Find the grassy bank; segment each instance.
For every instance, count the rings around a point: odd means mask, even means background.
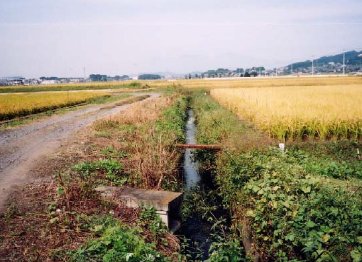
[[[282,152],[273,146],[273,141],[261,140],[263,135],[245,123],[239,122],[234,115],[221,107],[209,97],[199,93],[194,96],[194,104],[198,125],[198,140],[203,143],[219,143],[225,146],[225,150],[217,154],[200,153],[200,159],[210,164],[209,168],[213,170],[220,195],[232,216],[232,229],[243,241],[244,246],[250,256],[258,257],[264,261],[286,260],[303,261],[357,261],[361,258],[362,212],[360,169],[356,148],[362,149],[358,142],[327,142],[323,145],[314,146],[296,143],[292,147],[287,146],[288,152]],[[314,165],[318,163],[326,165],[318,169]],[[319,148],[319,152],[314,151],[315,146]],[[322,158],[320,152],[327,152]],[[348,172],[345,167],[352,167]]]
[[[145,104],[138,104],[131,107],[126,113],[110,119],[98,121],[94,126],[97,137],[112,140],[113,136],[119,138],[113,146],[104,148],[103,153],[105,157],[115,158],[123,164],[127,180],[125,184],[147,189],[164,189],[173,190],[180,189],[180,181],[178,175],[178,166],[182,154],[173,147],[175,143],[184,141],[184,127],[186,104],[185,98],[173,96],[166,96],[156,101]],[[100,143],[98,147],[103,147]]]

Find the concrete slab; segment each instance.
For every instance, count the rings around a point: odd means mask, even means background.
[[[95,189],[100,192],[103,197],[111,200],[115,202],[121,202],[128,207],[134,208],[138,208],[143,206],[150,207],[154,207],[164,223],[165,223],[172,232],[176,231],[175,225],[179,225],[179,223],[176,223],[179,217],[181,203],[182,201],[182,193],[166,191],[149,190],[125,187],[125,188],[106,186],[101,186]]]

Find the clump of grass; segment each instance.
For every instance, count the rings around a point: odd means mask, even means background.
[[[107,261],[173,261],[177,258],[180,245],[176,236],[170,234],[154,208],[144,207],[137,211],[137,218],[132,225],[123,222],[109,215],[103,216],[95,216],[88,218],[88,227],[91,228],[93,239],[88,241],[76,250],[69,252],[71,261],[100,261],[98,260]]]
[[[83,162],[75,165],[73,169],[84,179],[88,179],[88,178],[96,173],[100,176],[100,179],[104,179],[110,182],[112,185],[121,186],[127,182],[127,177],[123,171],[123,165],[119,162],[115,160],[111,159],[103,159],[93,162]]]
[[[112,136],[118,140],[120,144],[117,150],[121,150],[128,157],[123,157],[121,161],[124,165],[124,169],[129,178],[127,182],[128,185],[151,189],[166,189],[175,190],[180,187],[178,167],[182,154],[173,147],[175,143],[184,141],[184,122],[185,124],[187,102],[185,98],[172,95],[131,105],[130,109],[123,113],[109,119],[99,121],[94,125],[94,129],[99,133],[108,132],[110,140]]]
[[[151,261],[168,261],[167,257],[156,250],[156,244],[145,240],[142,236],[142,227],[130,227],[123,224],[111,217],[105,217],[101,220],[93,227],[94,235],[99,236],[84,245],[75,251],[71,252],[70,255],[71,261]],[[153,224],[151,220],[147,222]]]

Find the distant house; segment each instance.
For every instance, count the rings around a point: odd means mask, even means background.
[[[41,83],[39,84],[45,85],[56,84],[61,83],[61,79],[57,77],[51,76],[53,77],[46,77],[42,76],[44,77],[40,77]]]
[[[23,82],[23,84],[28,86],[31,85],[37,85],[41,83],[41,81],[37,79],[25,79]]]
[[[19,85],[24,85],[24,82],[25,78],[21,77],[4,77],[6,78],[1,78],[0,81],[0,85],[10,86]]]
[[[80,83],[85,81],[85,79],[83,78],[71,77],[73,78],[66,78],[68,81],[68,83]]]
[[[113,77],[109,76],[107,77],[107,81],[123,81],[130,80],[130,77],[128,75],[124,75],[120,76],[121,75],[117,75]]]
[[[61,83],[57,80],[42,80],[41,83],[43,85],[48,85]]]

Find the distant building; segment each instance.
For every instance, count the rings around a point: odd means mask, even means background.
[[[25,79],[23,82],[24,85],[28,86],[33,85],[37,85],[41,83],[42,82],[38,79]]]
[[[45,85],[57,84],[61,82],[57,80],[42,80],[40,84]]]
[[[21,77],[6,77],[4,78],[0,78],[0,85],[7,86],[24,85],[25,78]]]
[[[66,81],[66,83],[78,83],[85,82],[85,79],[83,78],[71,77],[73,78],[63,78],[62,80]]]

